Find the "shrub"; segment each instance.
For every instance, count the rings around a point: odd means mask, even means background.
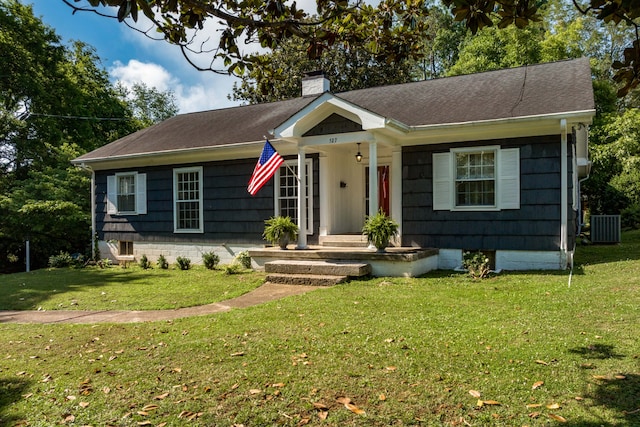
[[[111,259],[107,258],[100,260],[97,261],[97,265],[101,268],[109,268],[112,266],[112,262]]]
[[[490,272],[490,261],[488,257],[480,251],[471,252],[465,251],[463,255],[463,266],[469,273],[474,279],[480,279],[484,278],[488,276]]]
[[[152,265],[145,254],[143,254],[140,259],[139,264],[140,267],[146,270],[147,269],[152,268]]]
[[[180,256],[176,258],[176,262],[180,270],[189,270],[191,266],[191,260],[188,258]]]
[[[224,270],[225,274],[230,275],[239,273],[242,269],[242,265],[234,262],[234,263],[227,265],[224,266]]]
[[[70,266],[74,264],[75,262],[74,258],[70,254],[66,252],[61,252],[57,255],[52,255],[49,259],[48,263],[49,267],[56,268],[61,268]]]
[[[243,268],[247,269],[251,269],[251,258],[248,251],[246,250],[240,252],[236,255],[234,259],[234,263],[239,263]]]
[[[640,203],[636,203],[629,206],[621,211],[621,226],[626,229],[640,229]]]
[[[164,255],[161,254],[158,258],[157,263],[157,264],[160,269],[168,269],[169,267],[169,265]]]
[[[208,253],[203,253],[202,258],[204,266],[208,269],[211,270],[215,269],[218,264],[220,260],[219,256],[213,252],[206,252]]]

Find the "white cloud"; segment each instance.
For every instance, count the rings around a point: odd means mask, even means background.
[[[150,62],[145,62],[135,59],[131,59],[125,64],[117,60],[109,70],[111,77],[117,82],[128,88],[137,83],[143,83],[160,91],[172,91],[175,96],[180,113],[208,110],[233,105],[225,96],[231,91],[232,81],[230,77],[212,75],[211,73],[196,73],[196,78],[187,83],[172,74],[161,65]]]
[[[158,64],[150,63],[145,63],[135,59],[131,59],[126,65],[119,61],[115,61],[113,66],[109,71],[112,77],[126,87],[130,88],[136,83],[145,83],[148,87],[153,87],[161,91],[167,91],[176,84],[175,80],[167,70]]]

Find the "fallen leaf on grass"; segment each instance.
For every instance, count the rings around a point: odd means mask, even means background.
[[[545,407],[548,409],[559,409],[560,407],[561,406],[557,403],[552,403],[554,404],[550,404]]]
[[[82,408],[86,408],[91,404],[88,402],[80,402],[79,405]]]
[[[533,418],[537,418],[542,414],[539,412],[533,412],[528,414],[528,417]]]
[[[350,403],[346,403],[345,406],[347,409],[356,414],[361,415],[365,415],[365,411]]]
[[[148,404],[141,409],[146,412],[155,410],[159,408],[159,406],[154,404]]]
[[[615,375],[614,378],[621,380],[627,379],[626,378],[626,376],[625,375],[617,374],[619,375]]]
[[[534,404],[527,404],[526,407],[529,408],[535,408],[540,407],[543,405],[541,404],[538,403]]]
[[[167,393],[162,394],[154,397],[154,400],[162,400],[169,396],[169,395],[168,391]]]
[[[258,394],[262,392],[262,390],[258,389],[250,389],[249,392],[252,395]]]
[[[314,408],[323,411],[323,410],[327,410],[329,409],[328,406],[320,402],[314,402],[313,404]]]
[[[137,425],[140,426],[152,426],[153,424],[149,421],[140,421],[142,422],[137,422]]]
[[[384,394],[380,394],[379,396],[379,400],[382,401],[386,401],[386,395]]]
[[[549,417],[559,422],[566,423],[567,421],[565,418],[559,415],[553,414],[551,413],[547,415],[549,416]]]
[[[337,397],[336,400],[339,403],[343,404],[347,404],[351,403],[351,399],[347,397],[341,396],[342,397]]]
[[[535,363],[543,365],[548,365],[549,363],[539,359],[535,361]]]
[[[199,412],[197,413],[189,411],[182,411],[178,416],[178,418],[184,418],[190,421],[191,421],[203,415],[203,412]]]
[[[390,366],[386,367],[386,370],[389,371],[396,371],[397,369],[397,367],[395,366]]]
[[[544,381],[539,381],[535,382],[532,386],[532,390],[534,390],[540,387],[544,384]]]
[[[233,353],[232,352],[231,357],[237,357],[244,356],[244,352],[235,352],[237,353]]]
[[[481,397],[481,393],[479,391],[473,390],[469,390],[469,394],[475,398],[479,398]]]
[[[328,416],[328,411],[319,411],[318,413],[318,417],[322,420],[326,420]]]
[[[493,400],[485,400],[482,402],[486,405],[501,405],[501,403],[497,401]]]

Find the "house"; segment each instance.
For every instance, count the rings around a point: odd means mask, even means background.
[[[318,73],[303,78],[303,96],[291,100],[179,115],[120,139],[75,159],[73,163],[92,171],[93,228],[103,257],[135,259],[145,254],[152,260],[163,253],[169,261],[183,255],[198,263],[203,252],[215,251],[225,263],[241,250],[263,246],[264,220],[274,215],[290,215],[301,227],[298,249],[310,248],[330,236],[360,233],[366,214],[383,209],[401,226],[397,245],[438,249],[437,268],[452,269],[461,265],[463,250],[484,250],[493,257],[496,269],[564,269],[571,262],[579,217],[580,183],[589,173],[587,130],[595,111],[589,60],[586,58],[332,94],[327,79]],[[254,197],[247,192],[247,185],[266,138],[286,160],[274,176]]]

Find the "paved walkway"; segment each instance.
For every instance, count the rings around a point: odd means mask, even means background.
[[[303,294],[320,288],[316,286],[288,285],[266,283],[258,288],[239,297],[217,303],[200,306],[168,310],[126,311],[113,311],[109,310],[101,311],[65,310],[37,311],[8,311],[0,310],[0,323],[39,323],[43,324],[64,323],[90,324],[95,323],[132,323],[171,320],[180,318],[205,315],[229,311],[234,308],[242,308],[257,305],[290,296]]]

